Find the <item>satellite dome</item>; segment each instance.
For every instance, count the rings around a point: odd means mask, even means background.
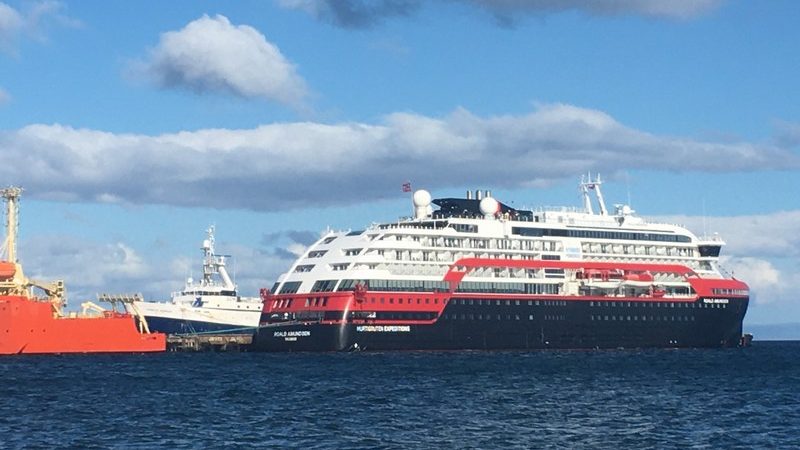
[[[431,195],[428,191],[424,190],[417,190],[413,195],[413,203],[415,207],[428,207],[432,201]]]
[[[491,197],[484,197],[480,202],[479,207],[481,213],[485,216],[491,216],[499,212],[500,208],[498,201]]]

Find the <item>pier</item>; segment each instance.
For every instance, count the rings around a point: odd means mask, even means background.
[[[253,339],[253,334],[188,334],[186,335],[170,335],[167,339],[167,350],[171,352],[206,352],[229,351],[235,352],[248,351]]]

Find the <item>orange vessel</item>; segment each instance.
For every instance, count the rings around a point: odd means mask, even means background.
[[[166,336],[161,333],[150,333],[144,320],[137,321],[131,313],[103,309],[87,302],[82,313],[64,313],[64,286],[62,281],[45,283],[27,279],[24,275],[21,266],[16,260],[16,243],[17,203],[22,190],[18,188],[13,187],[0,190],[0,194],[6,200],[8,207],[7,237],[3,245],[6,255],[5,260],[0,257],[0,354],[104,353],[164,352],[166,348]],[[42,291],[42,296],[34,295],[34,289]],[[94,309],[94,314],[89,313],[89,308]]]

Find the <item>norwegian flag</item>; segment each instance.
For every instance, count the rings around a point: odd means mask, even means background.
[[[411,184],[410,182],[406,182],[402,184],[402,192],[411,192],[412,189]]]

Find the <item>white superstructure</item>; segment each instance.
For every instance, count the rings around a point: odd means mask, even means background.
[[[546,208],[530,211],[511,208],[495,199],[489,191],[468,192],[465,199],[450,198],[433,200],[427,191],[420,190],[413,193],[413,216],[393,223],[375,224],[364,230],[344,232],[327,232],[301,256],[270,290],[273,295],[353,290],[360,283],[379,291],[418,291],[447,290],[445,275],[457,261],[467,258],[514,260],[547,260],[681,265],[692,269],[700,278],[724,278],[718,266],[719,249],[725,244],[718,238],[702,239],[680,225],[651,223],[636,215],[629,205],[615,205],[613,211],[607,210],[601,191],[601,179],[582,180],[583,208]],[[470,271],[461,283],[460,289],[475,292],[519,292],[579,295],[593,288],[612,290],[606,294],[633,295],[636,288],[652,290],[656,287],[667,296],[690,296],[691,288],[682,275],[666,273],[646,274],[605,272],[601,274],[578,270],[544,268],[484,267]],[[432,211],[431,203],[439,206],[439,210]],[[594,211],[592,193],[598,210]]]

